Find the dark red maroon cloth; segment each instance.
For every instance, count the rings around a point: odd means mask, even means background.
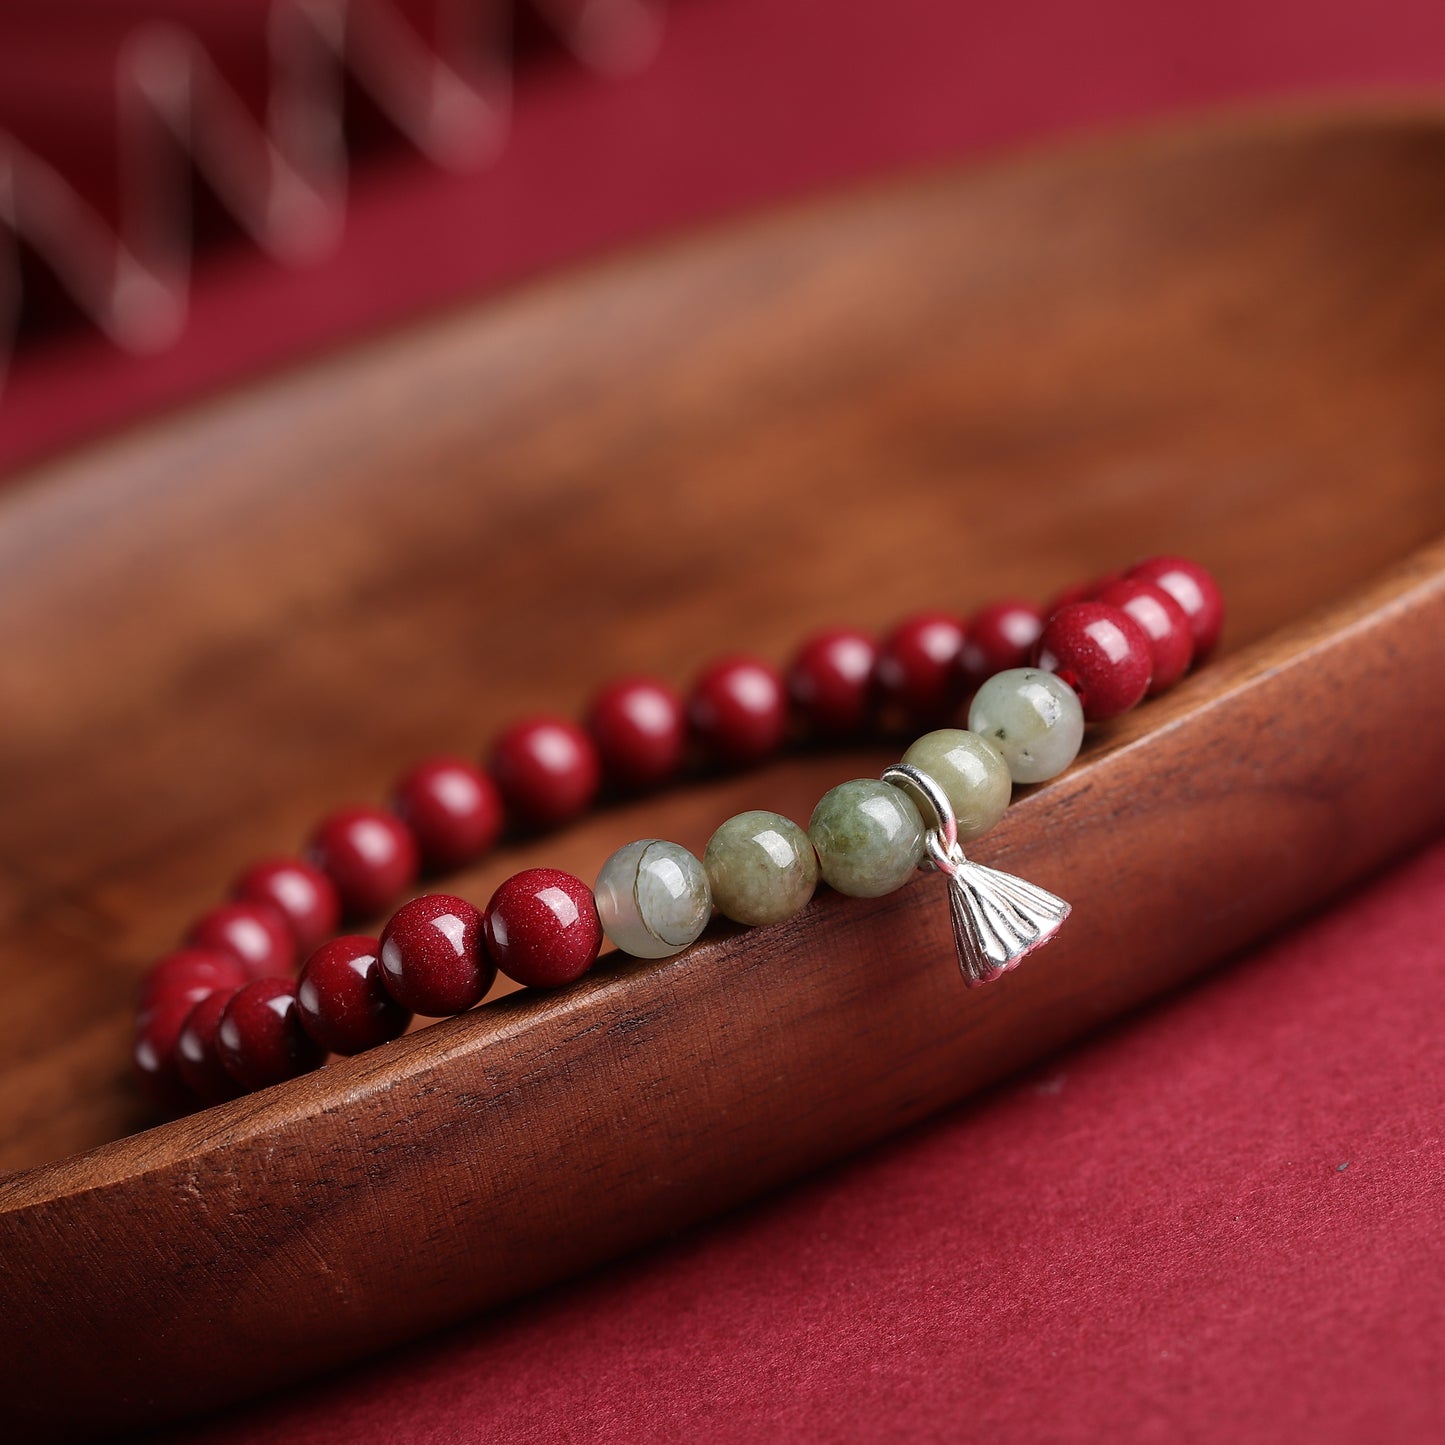
[[[1439,1442],[1445,1433],[1445,839],[1308,925],[968,1106],[779,1197],[463,1330],[185,1437],[193,1445],[338,1445],[358,1441],[986,1441],[990,1445],[1217,1441],[1245,1445]]]
[[[362,164],[354,178],[346,231],[337,253],[324,264],[285,268],[239,240],[202,257],[188,324],[178,344],[145,359],[124,357],[100,337],[79,333],[23,351],[0,398],[0,470],[252,375],[495,288],[502,283],[633,240],[898,167],[1079,127],[1224,101],[1336,87],[1437,86],[1445,77],[1445,6],[1434,0],[1056,0],[673,0],[657,59],[639,74],[612,80],[557,59],[520,79],[507,147],[496,163],[474,174],[450,175],[400,150]],[[236,1],[166,0],[179,13],[235,13]],[[63,57],[47,52],[46,86],[73,81]],[[0,26],[15,7],[42,10],[58,0],[4,0]],[[94,117],[96,108],[67,102],[67,113]],[[86,47],[75,52],[76,68],[94,63]],[[70,143],[65,154],[85,158],[88,147]]]

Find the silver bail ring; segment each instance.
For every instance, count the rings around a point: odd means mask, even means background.
[[[881,775],[881,781],[913,790],[924,798],[937,819],[937,826],[928,830],[926,840],[929,854],[936,868],[950,878],[965,861],[957,840],[957,819],[948,796],[934,778],[908,763],[898,763],[887,767]]]

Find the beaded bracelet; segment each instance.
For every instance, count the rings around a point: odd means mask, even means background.
[[[431,759],[401,779],[390,810],[346,808],[322,821],[306,859],[268,860],[244,872],[226,902],[192,927],[185,947],[154,964],[142,988],[133,1054],[137,1076],[152,1098],[173,1108],[224,1100],[396,1038],[416,1016],[460,1014],[483,1000],[499,970],[524,987],[559,988],[588,971],[606,938],[628,955],[663,959],[698,939],[715,912],[744,925],[765,926],[796,915],[822,880],[846,896],[877,897],[901,887],[920,867],[944,874],[962,977],[973,987],[994,980],[1056,934],[1070,905],[1039,887],[966,859],[961,846],[983,835],[1006,811],[1014,786],[1055,778],[1078,754],[1086,723],[1112,718],[1169,687],[1213,649],[1223,622],[1222,596],[1208,572],[1184,559],[1163,557],[1059,595],[1045,610],[1023,603],[994,604],[965,623],[946,613],[923,613],[903,621],[878,647],[863,634],[836,630],[810,638],[795,655],[786,679],[755,659],[727,658],[704,670],[685,706],[664,684],[629,678],[597,694],[583,730],[562,719],[532,719],[498,737],[487,773],[458,759]],[[819,800],[806,831],[776,812],[748,811],[721,824],[700,859],[675,843],[647,838],[624,845],[604,863],[594,888],[558,869],[532,868],[503,881],[484,910],[448,893],[422,894],[396,909],[378,936],[334,933],[342,917],[376,916],[411,888],[422,863],[434,871],[460,866],[497,842],[507,813],[530,828],[561,825],[589,806],[603,777],[621,790],[657,786],[680,771],[690,731],[715,761],[734,766],[760,761],[783,745],[790,697],[795,719],[813,737],[856,737],[881,711],[916,721],[947,719],[971,690],[967,728],[939,727],[918,738],[880,778],[844,781]],[[286,977],[297,955],[306,957],[298,981]]]

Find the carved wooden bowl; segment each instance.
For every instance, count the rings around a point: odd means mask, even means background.
[[[580,1270],[876,1141],[1234,952],[1382,864],[1445,821],[1445,320],[1445,120],[1403,111],[1236,119],[903,181],[602,264],[275,380],[62,462],[0,494],[0,913],[3,935],[0,1188],[0,1390],[27,1432],[102,1433],[190,1412],[330,1367]],[[723,929],[666,963],[609,962],[570,991],[504,999],[293,1083],[136,1134],[147,1120],[126,1076],[133,981],[252,857],[290,848],[330,805],[379,798],[403,764],[430,751],[474,751],[503,721],[533,710],[575,711],[595,684],[622,670],[685,679],[720,649],[774,656],[823,623],[881,627],[909,610],[1036,595],[1156,551],[1185,551],[1217,570],[1232,608],[1225,655],[1165,698],[1094,734],[1078,766],[1019,800],[975,854],[1069,897],[1075,915],[1051,949],[986,990],[962,989],[936,879],[870,903],[823,895],[793,924],[749,932]],[[660,834],[697,848],[730,811],[768,805],[802,819],[831,782],[877,772],[895,749],[806,756],[598,813],[566,833],[518,845],[447,885],[481,899],[515,868],[544,860],[589,876],[620,842]]]

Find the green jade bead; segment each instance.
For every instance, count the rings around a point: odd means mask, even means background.
[[[997,674],[981,685],[969,709],[969,727],[997,747],[1017,784],[1045,782],[1063,772],[1076,758],[1083,740],[1085,720],[1080,702],[1071,688],[1055,674],[1034,669],[1012,669]]]
[[[807,834],[797,824],[777,813],[756,809],[730,818],[716,830],[705,849],[704,864],[715,904],[725,916],[737,922],[753,926],[780,923],[800,911],[812,897],[818,878],[818,863]]]
[[[919,809],[902,790],[879,780],[859,779],[839,784],[824,795],[813,812],[808,830],[825,880],[839,893],[856,897],[878,897],[895,891],[910,878],[923,859],[926,831]]]
[[[659,839],[645,839],[628,844],[613,854],[601,868],[594,891],[599,917],[606,935],[624,952],[645,960],[669,957],[690,945],[704,930],[711,916],[712,902],[707,875],[697,857],[679,845]]]
[[[949,799],[957,819],[957,838],[964,843],[979,838],[1000,820],[1010,803],[1013,782],[1007,762],[997,748],[980,734],[962,729],[942,729],[928,733],[913,743],[901,759],[935,780]],[[932,822],[932,809],[923,803],[919,811]]]

